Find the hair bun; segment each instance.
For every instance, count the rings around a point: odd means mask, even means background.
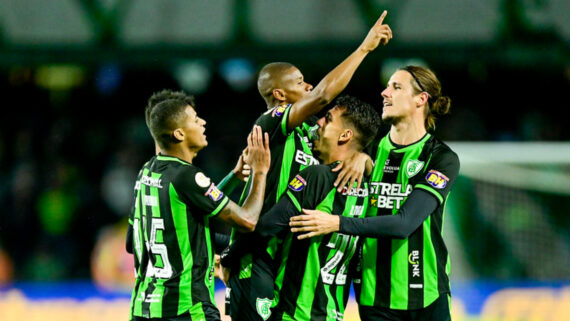
[[[437,114],[442,115],[448,114],[450,109],[451,103],[451,99],[447,96],[439,96],[434,102],[431,109],[433,113]]]

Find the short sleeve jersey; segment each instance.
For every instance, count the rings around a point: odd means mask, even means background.
[[[288,117],[292,104],[274,107],[263,114],[254,122],[261,127],[263,132],[269,133],[270,139],[271,161],[266,183],[264,204],[262,208],[261,215],[268,211],[279,199],[286,190],[288,182],[300,171],[310,165],[319,164],[318,160],[312,155],[312,145],[311,140],[312,132],[317,128],[315,116],[292,130],[287,129]],[[242,258],[240,280],[250,277],[255,265],[263,265],[262,271],[275,271],[274,259],[277,252],[277,242],[273,241],[267,248],[261,249],[252,245],[253,253]],[[250,189],[249,181],[244,188],[240,202],[242,204]],[[232,238],[239,237],[239,233],[233,231]]]
[[[210,320],[206,307],[215,307],[214,294],[214,250],[212,242],[212,232],[209,219],[218,214],[230,201],[198,167],[174,157],[157,155],[144,165],[139,173],[135,188],[135,197],[129,221],[133,228],[133,238],[136,279],[131,302],[131,315],[148,318],[157,318],[172,317],[188,312],[196,319]]]
[[[459,172],[459,158],[447,145],[428,133],[418,142],[405,146],[399,146],[391,142],[388,134],[378,143],[373,172],[370,179],[370,202],[366,216],[395,215],[413,189],[422,189],[433,195],[438,200],[439,206],[407,239],[373,238],[366,238],[363,243],[362,272],[362,288],[357,290],[357,301],[362,305],[406,310],[423,308],[435,301],[441,294],[449,293],[449,257],[443,238],[444,209],[447,198]]]
[[[349,266],[357,248],[359,237],[335,233],[299,241],[292,233],[287,233],[284,244],[276,284],[278,291],[275,308],[279,319],[288,320],[341,320],[349,297],[351,278],[349,274]],[[309,209],[317,209],[329,213],[353,217],[363,217],[366,210],[368,192],[366,184],[362,189],[351,188],[349,191],[346,187],[343,193],[338,193],[333,184],[338,174],[331,171],[335,164],[311,166],[302,171],[290,181],[286,195],[300,213],[302,208]]]

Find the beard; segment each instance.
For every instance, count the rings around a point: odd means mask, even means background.
[[[391,126],[394,125],[398,124],[403,118],[402,116],[385,116],[387,117],[382,117],[382,121],[386,124]]]

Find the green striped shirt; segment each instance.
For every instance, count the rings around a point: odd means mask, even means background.
[[[361,286],[357,290],[357,299],[360,305],[383,307],[402,310],[423,308],[435,301],[441,294],[450,292],[449,281],[449,257],[442,235],[444,221],[443,216],[446,199],[459,171],[459,161],[457,155],[445,144],[428,133],[416,143],[406,146],[397,146],[390,141],[389,134],[379,142],[373,171],[370,181],[370,204],[366,216],[395,215],[413,189],[422,189],[430,193],[439,201],[440,205],[407,239],[373,238],[366,238],[363,243],[362,272]]]
[[[189,312],[193,320],[211,320],[220,319],[214,300],[214,253],[210,225],[210,218],[218,214],[227,204],[229,200],[198,167],[177,158],[158,155],[145,164],[139,173],[135,188],[135,198],[129,221],[133,228],[134,255],[136,278],[131,303],[131,315],[150,318],[172,317]]]
[[[338,233],[315,237],[305,240],[298,240],[292,233],[287,233],[286,239],[280,264],[277,282],[278,293],[275,310],[278,318],[285,320],[342,320],[349,295],[352,276],[349,272],[352,259],[357,249],[359,237],[346,235]],[[358,217],[363,217],[366,210],[368,193],[366,185],[357,191],[355,188],[345,189],[343,193],[338,193],[333,185],[338,174],[331,171],[336,164],[326,166],[322,165],[311,166],[301,172],[289,183],[286,195],[295,206],[298,212],[303,208],[321,210],[328,213],[338,213],[343,216]]]

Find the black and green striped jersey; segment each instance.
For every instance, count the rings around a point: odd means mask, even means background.
[[[271,163],[267,178],[265,192],[265,198],[261,213],[261,216],[270,209],[287,189],[287,185],[294,175],[310,165],[319,164],[318,160],[312,155],[311,132],[317,128],[316,117],[312,117],[291,131],[287,129],[288,117],[292,104],[272,108],[259,117],[254,124],[261,126],[263,132],[268,132],[270,137]],[[273,262],[277,249],[278,240],[274,239],[265,250],[252,246],[252,253],[244,256],[241,260],[241,264],[239,276],[240,279],[249,278],[252,272],[253,261],[265,271],[271,271],[275,269]],[[249,191],[250,187],[249,181],[244,188],[240,202],[241,205]],[[235,230],[231,233],[233,238],[241,236]]]
[[[335,233],[299,241],[292,233],[288,232],[283,245],[283,252],[276,281],[276,286],[279,290],[275,298],[274,309],[278,320],[342,320],[349,295],[351,282],[351,277],[348,273],[351,260],[357,249],[359,237]],[[302,208],[309,209],[317,209],[329,213],[337,213],[344,216],[357,217],[363,217],[366,211],[368,192],[366,184],[360,189],[353,188],[349,189],[345,188],[343,193],[338,193],[333,184],[338,174],[330,170],[337,164],[327,165],[317,165],[309,167],[295,176],[289,184],[286,194],[289,199],[300,213]]]
[[[441,294],[450,292],[449,281],[450,260],[442,235],[444,220],[443,216],[446,200],[459,172],[459,161],[457,155],[445,144],[428,133],[418,142],[405,146],[398,146],[392,143],[388,133],[377,145],[375,164],[370,180],[370,203],[365,216],[393,215],[397,212],[413,189],[421,189],[430,193],[439,201],[439,205],[417,229],[406,239],[378,238],[367,238],[363,240],[362,271],[361,290],[357,292],[357,301],[362,305],[405,310],[423,308],[435,301]]]
[[[135,199],[129,221],[133,228],[134,257],[136,277],[131,303],[131,313],[135,316],[150,318],[173,317],[189,311],[192,320],[220,320],[214,299],[214,252],[210,219],[217,214],[228,204],[229,200],[205,174],[196,166],[174,157],[157,155],[145,164],[139,173],[135,188]]]

